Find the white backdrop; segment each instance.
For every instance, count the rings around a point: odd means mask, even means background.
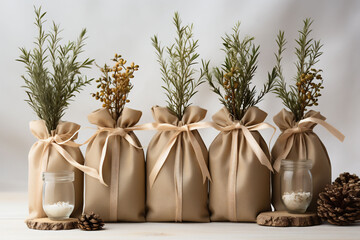
[[[360,117],[360,79],[360,49],[360,1],[268,1],[196,1],[192,0],[174,1],[163,0],[151,1],[104,1],[96,0],[28,1],[0,0],[0,51],[1,85],[0,104],[1,108],[0,127],[0,191],[10,191],[27,190],[27,155],[31,146],[36,140],[29,131],[28,122],[37,118],[28,105],[23,101],[26,96],[22,88],[23,82],[20,76],[25,72],[23,64],[14,61],[19,55],[18,47],[24,46],[30,49],[35,33],[33,5],[43,5],[43,10],[47,11],[47,28],[53,20],[60,24],[64,31],[62,35],[65,40],[74,40],[83,27],[87,28],[89,37],[83,56],[94,58],[99,65],[109,62],[115,52],[122,54],[125,58],[140,65],[140,70],[136,73],[133,90],[130,95],[131,102],[128,107],[144,111],[140,123],[152,122],[150,108],[154,105],[165,105],[165,95],[161,89],[162,81],[154,50],[151,44],[150,37],[157,33],[162,43],[167,44],[174,38],[174,29],[172,19],[174,12],[178,10],[184,23],[194,23],[194,33],[200,44],[199,50],[200,58],[211,59],[211,65],[220,65],[224,57],[221,51],[221,37],[226,32],[230,32],[233,25],[240,19],[242,33],[256,37],[256,43],[261,45],[258,71],[255,76],[254,83],[261,87],[274,63],[274,53],[276,49],[275,37],[279,29],[284,30],[288,41],[286,53],[284,57],[284,74],[290,82],[295,74],[294,40],[297,36],[297,30],[302,27],[302,20],[307,17],[314,18],[314,38],[322,38],[324,53],[317,67],[324,70],[323,76],[325,88],[318,108],[328,121],[345,134],[345,142],[341,143],[319,125],[315,129],[327,148],[332,162],[333,170],[333,178],[344,170],[360,174],[360,128],[357,124]],[[63,119],[85,126],[90,126],[86,116],[101,105],[89,95],[97,89],[94,84],[85,88],[74,100]],[[222,107],[216,97],[205,83],[201,86],[198,93],[193,99],[193,103],[209,110],[205,120],[211,120],[211,116]],[[258,106],[269,113],[267,121],[273,124],[272,117],[282,109],[282,103],[272,93]],[[217,133],[214,129],[200,131],[208,147]],[[145,148],[154,132],[136,132]],[[100,73],[97,67],[84,72],[89,77],[99,78]],[[80,143],[92,134],[92,130],[83,130],[79,139]],[[266,130],[262,133],[268,142],[270,135],[270,130]]]

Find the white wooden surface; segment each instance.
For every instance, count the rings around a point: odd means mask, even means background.
[[[135,239],[200,239],[209,240],[213,239],[226,240],[237,239],[235,240],[247,239],[251,240],[256,239],[262,240],[267,239],[281,240],[300,239],[332,240],[333,239],[342,240],[353,239],[360,240],[360,224],[347,227],[340,227],[324,224],[319,226],[296,228],[297,227],[285,228],[261,227],[256,224],[246,223],[131,223],[105,224],[106,229],[101,231],[87,232],[79,230],[48,231],[32,230],[28,229],[24,222],[27,212],[27,198],[25,193],[6,193],[0,192],[0,240],[25,239],[33,239],[39,240],[44,239],[48,240],[57,239],[61,240],[68,239],[84,239],[88,240],[95,239],[124,239],[128,240]]]

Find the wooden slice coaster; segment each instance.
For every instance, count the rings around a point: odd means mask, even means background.
[[[285,211],[277,211],[273,212],[266,212],[260,213],[257,217],[257,224],[264,226],[286,227],[295,226],[301,227],[302,226],[312,226],[321,224],[321,220],[320,219],[317,215],[316,213],[292,214]]]
[[[57,221],[53,220],[51,220],[48,218],[40,218],[36,219],[29,219],[25,221],[25,222],[30,229],[44,230],[64,230],[73,229],[77,228],[77,219],[75,218],[71,218]]]

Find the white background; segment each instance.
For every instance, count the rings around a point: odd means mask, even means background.
[[[287,48],[284,58],[284,73],[288,81],[292,81],[295,71],[294,39],[298,35],[297,30],[302,27],[302,20],[307,17],[314,18],[314,37],[322,39],[324,53],[317,67],[324,70],[323,76],[325,88],[318,108],[331,124],[346,135],[345,143],[341,143],[319,125],[315,129],[327,148],[332,162],[334,178],[344,170],[360,174],[360,128],[358,124],[360,113],[359,105],[360,101],[360,59],[360,1],[202,1],[99,1],[70,0],[54,1],[9,1],[0,0],[0,87],[1,91],[0,98],[1,115],[0,120],[0,191],[25,191],[27,187],[27,155],[31,146],[36,140],[29,131],[28,122],[38,118],[24,101],[26,97],[21,76],[25,71],[24,66],[15,60],[20,54],[18,47],[24,46],[30,48],[36,33],[34,18],[33,5],[42,5],[47,14],[47,30],[52,19],[64,29],[62,35],[65,40],[75,40],[83,27],[87,27],[89,36],[83,57],[95,58],[98,64],[110,63],[114,53],[120,53],[128,60],[140,65],[140,69],[135,76],[135,86],[130,95],[131,102],[128,107],[144,111],[140,123],[152,122],[150,108],[154,105],[165,105],[165,95],[161,88],[162,82],[154,50],[151,44],[150,37],[157,33],[162,43],[168,44],[174,37],[174,29],[172,19],[174,12],[178,10],[184,23],[194,23],[194,33],[200,44],[199,50],[200,58],[211,59],[211,66],[222,64],[224,56],[221,50],[221,37],[226,32],[230,32],[233,25],[238,21],[242,22],[241,29],[243,36],[247,34],[256,37],[256,43],[261,45],[258,70],[253,81],[260,87],[265,80],[275,61],[273,54],[276,50],[275,38],[279,29],[284,30],[288,41]],[[95,84],[86,88],[74,100],[64,116],[64,120],[75,122],[83,126],[90,126],[86,116],[101,105],[89,95],[96,90]],[[222,107],[216,97],[205,83],[201,86],[198,93],[193,99],[193,103],[209,110],[205,120],[211,120],[211,116]],[[258,106],[269,113],[267,121],[273,124],[272,117],[282,109],[282,102],[270,93]],[[217,133],[214,129],[200,130],[208,147]],[[154,132],[137,132],[142,144],[146,147]],[[88,77],[98,78],[101,72],[94,66],[92,69],[84,72]],[[79,139],[80,143],[92,134],[92,130],[83,130]],[[269,140],[271,130],[264,130],[264,137]]]

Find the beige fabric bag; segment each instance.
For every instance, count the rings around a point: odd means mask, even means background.
[[[270,184],[271,186],[270,173],[271,167],[269,150],[263,138],[257,130],[267,125],[263,122],[268,114],[255,107],[251,107],[247,111],[241,121],[233,121],[228,110],[224,107],[212,117],[214,122],[221,131],[211,144],[209,150],[209,167],[212,180],[210,184],[210,199],[209,204],[211,215],[211,221],[255,222],[257,215],[261,212],[271,210],[271,205]],[[250,141],[251,136],[255,141],[255,145],[258,145],[262,154],[258,153],[263,162],[261,162],[257,156],[255,148]],[[244,135],[249,132],[251,135]]]
[[[208,153],[205,144],[196,129],[204,127],[203,123],[198,123],[206,116],[206,110],[195,106],[191,106],[187,108],[181,121],[166,108],[156,106],[152,108],[152,113],[156,122],[158,131],[151,141],[148,147],[146,163],[147,169],[147,221],[170,221],[209,222],[208,201],[208,183],[206,178],[209,178],[207,166],[208,162]]]
[[[71,216],[74,217],[81,215],[83,206],[83,172],[79,170],[84,161],[82,154],[77,144],[73,142],[77,137],[77,131],[81,128],[78,124],[67,122],[60,122],[55,130],[49,135],[45,122],[42,120],[30,121],[30,129],[32,133],[38,140],[31,148],[28,156],[29,160],[28,192],[29,196],[29,219],[47,217],[42,206],[42,186],[43,188],[42,172],[49,171],[47,172],[73,171],[75,174],[74,186],[75,190],[75,203],[74,210]]]
[[[89,122],[98,126],[98,131],[94,134],[93,138],[88,144],[85,157],[85,165],[99,170],[100,180],[87,175],[85,175],[85,195],[84,212],[89,212],[93,211],[101,216],[102,219],[107,222],[116,222],[120,221],[133,222],[143,222],[145,219],[145,167],[144,152],[138,139],[134,133],[129,129],[133,126],[140,120],[142,113],[136,110],[125,108],[117,121],[114,121],[107,109],[100,109],[95,111],[88,116]]]
[[[318,124],[322,125],[341,141],[344,141],[344,136],[330,125],[324,121],[326,119],[318,112],[311,110],[305,114],[304,119],[299,122],[295,122],[295,117],[293,113],[284,109],[272,119],[282,132],[272,149],[272,158],[274,162],[273,166],[276,172],[274,173],[272,183],[273,187],[272,203],[276,210],[285,210],[285,207],[281,201],[280,178],[279,172],[282,159],[290,159],[294,160],[307,159],[311,160],[313,165],[311,170],[313,182],[313,196],[312,201],[308,209],[310,211],[316,211],[316,203],[319,193],[323,190],[326,185],[331,183],[331,165],[328,154],[325,147],[317,135],[313,132],[313,128]]]

